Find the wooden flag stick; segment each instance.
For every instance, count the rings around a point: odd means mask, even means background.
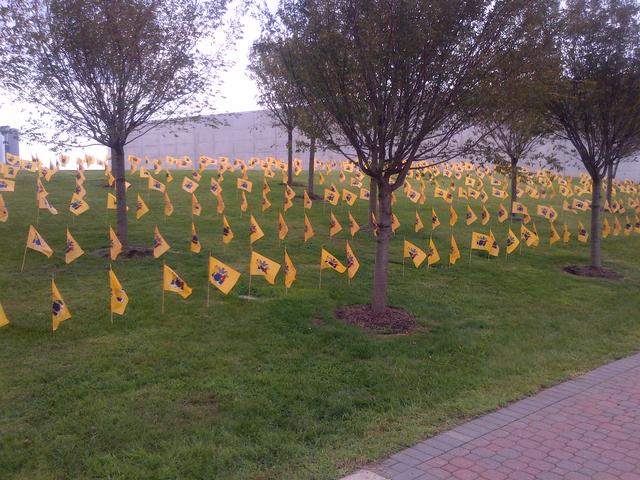
[[[165,310],[165,298],[164,279],[164,273],[165,261],[163,261],[162,283],[162,300],[161,313],[164,314]]]
[[[472,235],[472,239],[470,243],[469,261],[469,265],[471,265],[472,250],[474,249],[472,249],[473,243],[473,237]]]
[[[23,256],[22,265],[20,271],[22,273],[24,269],[26,258],[27,251],[28,247],[28,245],[25,245],[24,253]]]
[[[109,289],[110,295],[109,299],[110,319],[110,320],[113,325],[113,310],[111,306],[111,297],[112,293],[111,289],[111,285],[110,276],[109,278]],[[112,270],[112,266],[110,261],[109,266],[109,272],[110,274]]]

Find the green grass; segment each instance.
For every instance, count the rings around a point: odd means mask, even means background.
[[[454,268],[402,268],[402,238],[426,247],[430,227],[418,235],[413,232],[414,206],[399,192],[395,210],[402,224],[391,244],[390,302],[413,312],[420,322],[420,331],[408,336],[377,336],[340,323],[332,314],[339,305],[369,302],[374,244],[372,236],[361,233],[351,242],[362,268],[350,286],[344,276],[325,270],[322,289],[318,289],[318,260],[322,244],[343,260],[348,211],[342,206],[334,210],[345,228],[332,242],[328,237],[329,211],[317,200],[310,214],[317,236],[302,244],[302,203],[298,198],[287,216],[290,230],[286,245],[298,271],[298,280],[286,296],[280,275],[276,287],[254,277],[251,290],[259,299],[251,302],[238,297],[247,293],[248,215],[240,216],[234,176],[228,173],[223,185],[228,217],[236,237],[224,250],[221,241],[221,221],[207,188],[212,172],[207,172],[197,193],[205,212],[196,222],[204,249],[200,255],[189,255],[190,197],[180,189],[181,173],[168,188],[176,210],[165,224],[162,215],[162,194],[146,191],[146,181],[133,177],[128,200],[133,207],[137,191],[142,193],[152,211],[138,222],[131,213],[131,243],[150,245],[156,222],[173,249],[163,258],[195,289],[187,301],[168,293],[165,314],[161,315],[161,259],[117,260],[113,267],[131,298],[127,314],[109,322],[108,261],[89,252],[108,245],[105,210],[106,191],[101,173],[90,172],[86,184],[91,210],[73,221],[66,212],[74,183],[72,174],[60,171],[46,187],[60,216],[41,211],[38,230],[56,251],[52,260],[29,250],[24,273],[19,273],[28,224],[35,223],[34,176],[20,173],[16,193],[3,194],[11,214],[8,222],[0,225],[0,300],[13,324],[0,330],[0,476],[4,479],[104,478],[115,479],[330,479],[403,448],[431,434],[638,349],[640,342],[640,237],[619,237],[603,241],[604,265],[626,275],[622,282],[572,277],[562,272],[563,265],[588,262],[588,246],[575,242],[578,217],[588,224],[587,214],[568,218],[574,236],[570,245],[547,246],[548,228],[539,218],[540,247],[490,261],[474,252],[469,265],[469,228],[462,226],[464,204],[455,199],[460,222],[454,229],[463,257]],[[212,306],[206,307],[206,258],[208,250],[244,273],[237,287],[227,298],[211,289]],[[253,248],[281,262],[284,248],[277,240],[277,212],[283,188],[271,181],[273,209],[255,215],[266,234]],[[50,277],[55,272],[57,285],[74,315],[53,334],[50,329]],[[444,202],[433,199],[430,186],[427,204],[419,208],[426,223],[434,204],[443,224],[433,236],[445,263],[449,246],[448,215]],[[68,267],[62,260],[66,225],[87,254]],[[503,244],[507,225],[496,223],[497,200],[489,202],[494,232]],[[255,191],[249,197],[250,206],[259,207],[262,179],[253,173]],[[360,200],[351,211],[365,224],[367,204]],[[478,216],[481,203],[471,200]],[[551,201],[560,213],[560,198]],[[536,204],[528,199],[532,214]]]

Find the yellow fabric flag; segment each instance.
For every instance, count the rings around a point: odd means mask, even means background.
[[[481,233],[476,232],[472,232],[471,248],[477,250],[488,251],[490,244],[490,240],[489,236]]]
[[[507,244],[506,248],[507,254],[511,254],[518,247],[520,243],[520,241],[511,228],[509,228],[507,238]]]
[[[15,190],[15,181],[6,179],[0,179],[0,192],[14,192]]]
[[[117,235],[113,229],[109,227],[110,251],[110,257],[112,261],[115,261],[118,256],[122,251],[122,245]]]
[[[136,206],[136,219],[138,220],[147,213],[149,212],[149,209],[144,201],[140,195],[140,194],[137,195]]]
[[[481,223],[483,226],[490,222],[490,214],[488,210],[486,208],[484,204],[482,206],[481,219]]]
[[[457,213],[456,212],[452,205],[450,205],[449,208],[450,217],[449,221],[449,225],[452,227],[457,223],[458,219]]]
[[[182,185],[182,189],[188,193],[192,195],[199,186],[199,184],[193,180],[187,177],[186,176],[183,180]]]
[[[423,229],[424,227],[424,225],[420,216],[417,210],[416,209],[415,216],[415,231],[416,233]]]
[[[68,228],[66,232],[67,236],[66,238],[65,257],[65,263],[69,264],[84,254],[84,252],[72,236]]]
[[[360,267],[359,262],[352,249],[348,241],[346,243],[346,266],[349,279],[353,279]]]
[[[86,201],[80,198],[76,197],[76,194],[73,194],[71,202],[69,208],[70,212],[77,216],[83,214],[91,208]]]
[[[59,324],[64,321],[71,318],[71,314],[58,289],[56,285],[54,280],[52,279],[51,285],[52,291],[52,330],[55,332],[58,328]]]
[[[632,224],[628,215],[625,216],[624,235],[626,236],[630,236],[633,231],[633,224]]]
[[[149,174],[148,181],[148,189],[158,191],[164,193],[166,189],[166,186],[161,182],[155,179],[150,175]]]
[[[432,208],[431,219],[432,230],[435,230],[441,223],[436,213],[434,208]]]
[[[499,245],[493,233],[490,228],[489,237],[489,247],[488,249],[489,255],[496,257],[499,256],[499,252],[500,250]]]
[[[528,210],[526,206],[519,202],[514,201],[512,204],[512,213],[527,215],[528,215]]]
[[[289,200],[293,200],[294,199],[296,195],[294,190],[287,184],[285,186],[285,198]]]
[[[223,228],[222,230],[223,236],[222,240],[224,244],[228,244],[229,243],[233,240],[234,236],[233,232],[229,223],[226,217],[226,216],[223,215]]]
[[[192,289],[188,285],[176,272],[166,265],[163,265],[163,289],[166,291],[176,293],[185,299],[189,297],[192,293]]]
[[[110,304],[111,312],[120,315],[124,315],[126,309],[128,304],[129,299],[127,294],[120,283],[116,276],[114,272],[110,268],[109,273],[109,279],[111,294]]]
[[[0,222],[2,222],[3,223],[7,221],[9,217],[9,213],[3,198],[1,194],[0,195]]]
[[[454,265],[460,257],[460,252],[456,241],[453,235],[451,237],[451,244],[449,254],[449,265]]]
[[[556,229],[553,222],[549,221],[550,229],[550,233],[549,244],[550,246],[561,240],[561,238]]]
[[[622,227],[619,219],[617,215],[615,215],[614,218],[614,225],[613,230],[612,232],[614,236],[619,236],[622,230]]]
[[[267,210],[271,207],[271,203],[268,199],[267,195],[264,193],[263,192],[262,199],[262,210],[263,212]]]
[[[159,230],[156,225],[154,229],[153,248],[153,252],[154,258],[158,258],[168,251],[170,248],[170,246],[161,235]]]
[[[250,244],[252,244],[263,237],[264,233],[252,214],[250,217],[249,233],[250,235]]]
[[[252,182],[248,180],[240,178],[238,178],[237,181],[237,188],[244,191],[251,193],[252,189]]]
[[[357,196],[352,192],[348,190],[343,188],[342,193],[342,200],[348,204],[349,206],[353,206],[356,200],[357,200]]]
[[[500,204],[498,212],[498,219],[499,223],[503,223],[508,217],[509,214],[508,213],[507,209],[501,204]]]
[[[46,197],[44,197],[39,200],[38,201],[38,207],[41,209],[46,209],[53,215],[57,215],[58,213],[57,209],[52,205]]]
[[[174,208],[169,196],[165,191],[163,199],[164,199],[164,215],[168,217],[169,216],[171,216],[174,211]]]
[[[602,231],[602,238],[605,239],[610,235],[611,231],[611,229],[607,218],[605,216],[603,220]]]
[[[528,247],[534,246],[538,243],[538,238],[537,234],[529,229],[524,225],[521,224],[520,239],[525,242]]]
[[[330,228],[329,233],[331,238],[342,230],[342,226],[341,225],[333,213],[332,211],[330,214]]]
[[[209,282],[225,294],[228,294],[234,287],[240,277],[240,273],[231,267],[223,263],[214,257],[209,257],[209,269],[208,274]]]
[[[392,221],[391,226],[392,232],[395,232],[400,227],[400,223],[397,217],[393,212],[391,216]]]
[[[196,216],[200,216],[202,212],[202,207],[195,194],[192,194],[191,205],[192,215]]]
[[[223,213],[225,209],[225,204],[223,198],[221,194],[219,194],[215,196],[217,203],[216,210],[218,214],[223,214]],[[241,207],[242,209],[242,204]]]
[[[320,269],[332,269],[340,273],[344,273],[346,270],[346,268],[338,259],[323,248],[321,250],[321,254]]]
[[[291,288],[292,284],[296,280],[296,276],[297,272],[293,263],[285,248],[284,257],[284,281],[286,288]]]
[[[564,243],[568,243],[570,240],[570,232],[567,224],[565,221],[563,229],[563,241]]]
[[[201,245],[197,233],[196,228],[193,222],[192,223],[192,230],[190,246],[190,251],[193,253],[200,253],[201,249]]]
[[[466,219],[466,225],[469,226],[474,223],[477,219],[477,217],[475,213],[471,208],[469,204],[467,204],[467,212],[465,217]]]
[[[278,220],[279,224],[278,234],[281,241],[285,239],[288,233],[288,227],[282,213],[279,212],[279,216]]]
[[[349,227],[350,233],[353,238],[358,231],[359,231],[360,227],[356,220],[355,219],[352,215],[350,211],[349,211],[348,215]]]
[[[325,189],[324,192],[324,200],[335,206],[338,204],[339,195],[333,190],[331,189]]]
[[[537,247],[539,244],[539,235],[534,221],[532,225],[532,229],[531,229],[535,235],[533,243],[533,246]]]
[[[405,240],[404,243],[403,254],[403,258],[410,258],[413,262],[415,267],[418,268],[423,262],[427,258],[427,254],[421,249],[412,243]]]
[[[303,204],[305,209],[311,209],[312,207],[312,201],[308,194],[306,190],[304,191],[303,192]]]
[[[28,235],[27,242],[26,246],[31,249],[41,253],[48,257],[52,257],[53,251],[49,246],[41,235],[37,231],[32,225],[30,225]]]
[[[246,212],[248,209],[248,203],[245,192],[243,190],[241,193],[241,203],[240,207],[242,212]],[[223,200],[222,199],[221,195],[220,197],[219,195],[219,201]]]
[[[0,304],[0,327],[2,327],[8,325],[10,322],[2,306],[2,304]]]
[[[107,209],[117,209],[117,201],[116,196],[111,193],[107,192]]]
[[[429,243],[429,248],[427,254],[427,262],[429,266],[433,265],[439,262],[440,260],[440,256],[435,244],[432,238],[430,238]]]
[[[285,212],[292,207],[293,207],[293,202],[291,198],[289,196],[285,195],[283,207],[283,209]]]
[[[581,222],[578,222],[578,241],[582,242],[583,243],[587,243],[589,238],[589,233],[588,235],[587,231]]]
[[[304,240],[305,242],[314,236],[314,231],[311,223],[306,214],[304,216]]]
[[[281,267],[280,264],[252,250],[250,261],[250,275],[255,275],[264,276],[266,281],[270,284],[274,284],[278,273]]]

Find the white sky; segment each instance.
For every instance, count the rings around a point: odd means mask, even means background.
[[[216,113],[222,113],[255,110],[259,108],[256,101],[257,91],[256,86],[247,73],[248,56],[250,47],[254,40],[258,37],[260,29],[258,21],[248,15],[243,19],[243,38],[237,42],[234,49],[229,51],[226,56],[233,64],[225,74],[222,80],[221,91],[222,98],[216,101]],[[0,90],[0,125],[7,125],[20,129],[26,121],[27,115],[22,111],[26,106],[20,103],[9,103]],[[28,145],[24,139],[20,143],[20,153],[22,158],[30,158],[31,154],[36,154],[45,161],[53,157],[46,145],[36,144]],[[102,159],[106,153],[106,148],[97,146],[84,149],[75,149],[68,152],[72,158],[76,156],[83,156],[85,152]],[[275,4],[274,0],[269,0],[268,4]]]

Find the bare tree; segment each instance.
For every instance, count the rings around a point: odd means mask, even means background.
[[[561,62],[553,98],[549,105],[549,116],[556,128],[560,137],[569,141],[577,152],[592,181],[590,262],[592,267],[598,269],[602,268],[601,249],[601,197],[604,177],[608,174],[612,177],[620,160],[634,155],[640,148],[640,36],[639,21],[640,9],[636,0],[567,0],[562,13],[562,29],[558,37],[558,49]]]
[[[53,127],[55,134],[50,140],[59,145],[77,145],[86,138],[110,148],[113,171],[116,181],[118,235],[124,246],[128,245],[128,229],[126,203],[124,146],[161,121],[196,114],[209,106],[209,97],[201,94],[211,92],[217,84],[217,74],[224,65],[221,59],[221,49],[203,45],[226,20],[228,0],[6,0],[0,12],[0,29],[3,33],[2,63],[12,64],[11,74],[4,83],[15,95],[37,107],[37,116],[52,121],[42,126]]]
[[[417,160],[427,160],[433,164],[456,155],[454,137],[470,126],[482,108],[481,92],[497,86],[490,82],[490,72],[519,41],[528,8],[539,7],[542,2],[526,0],[421,0],[408,2],[384,0],[282,0],[279,9],[280,28],[277,34],[288,39],[287,66],[298,90],[315,115],[327,114],[336,128],[324,134],[332,148],[342,153],[372,179],[377,188],[379,214],[372,305],[374,315],[384,312],[388,302],[388,272],[391,217],[391,195],[403,182]]]

